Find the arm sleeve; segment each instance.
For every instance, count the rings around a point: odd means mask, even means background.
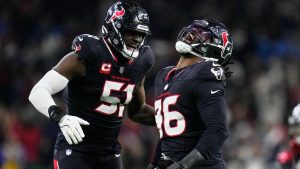
[[[146,59],[145,66],[146,70],[146,74],[148,74],[151,70],[154,65],[155,61],[155,56],[153,51],[149,46],[145,46],[142,50],[141,53],[142,56],[141,57]]]
[[[218,152],[226,139],[227,139],[228,135],[227,119],[225,97],[225,91],[223,81],[211,80],[209,81],[202,81],[196,86],[195,90],[197,101],[197,108],[201,118],[203,122],[206,127],[206,129],[204,133],[198,142],[196,148],[201,154],[205,159],[209,159],[211,154]]]
[[[29,96],[29,100],[34,106],[37,110],[46,116],[49,117],[48,110],[50,106],[55,105],[56,105],[51,95],[55,94],[64,89],[66,86],[69,80],[57,72],[53,70],[48,71],[43,77],[33,88]]]

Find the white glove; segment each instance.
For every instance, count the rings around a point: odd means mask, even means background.
[[[297,117],[298,121],[300,121],[300,104],[296,105],[298,106],[295,106],[292,112],[292,115],[296,117]]]
[[[77,144],[82,141],[85,136],[82,129],[80,125],[89,125],[89,122],[86,121],[78,117],[69,115],[64,115],[58,123],[63,134],[66,140],[70,145],[74,143],[75,144]]]

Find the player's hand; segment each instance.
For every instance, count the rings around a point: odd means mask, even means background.
[[[173,163],[173,164],[167,167],[167,169],[184,169],[184,168],[180,163],[176,162]]]
[[[70,145],[74,143],[75,144],[77,144],[82,141],[85,136],[81,127],[81,125],[88,125],[90,124],[86,121],[78,117],[69,115],[64,115],[58,123],[63,134],[66,140]]]
[[[292,112],[292,116],[294,117],[297,122],[300,122],[300,103],[294,107]]]

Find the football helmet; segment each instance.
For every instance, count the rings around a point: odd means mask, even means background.
[[[207,60],[207,59],[215,61],[222,65],[225,65],[229,63],[231,59],[233,46],[233,42],[231,36],[231,35],[225,25],[219,22],[214,20],[205,19],[203,20],[194,20],[192,24],[188,26],[183,28],[178,35],[176,45],[175,45],[177,52],[184,55],[187,54],[192,54]]]
[[[134,59],[138,57],[139,53],[139,49],[144,45],[146,36],[150,34],[149,21],[149,17],[145,9],[138,4],[130,1],[119,1],[111,6],[108,11],[105,19],[104,24],[102,27],[102,33],[115,48],[116,49],[123,54],[123,56],[129,59]],[[129,48],[124,39],[124,33],[127,31],[135,31],[143,36],[141,43],[132,49]]]

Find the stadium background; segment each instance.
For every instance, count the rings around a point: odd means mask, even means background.
[[[190,24],[193,19],[214,18],[219,20],[226,24],[233,34],[234,44],[234,58],[235,64],[231,67],[234,72],[233,77],[228,80],[227,94],[230,125],[230,137],[226,142],[223,150],[229,169],[277,169],[276,154],[287,146],[286,119],[294,105],[300,101],[300,44],[300,31],[299,27],[300,1],[296,0],[230,0],[226,1],[210,0],[172,0],[136,0],[146,8],[150,16],[152,35],[148,40],[156,55],[156,64],[146,80],[147,102],[153,104],[153,90],[152,85],[155,74],[161,67],[176,64],[178,57],[173,47],[178,33],[183,26]],[[0,163],[1,169],[50,169],[52,165],[52,151],[58,127],[36,111],[28,101],[27,97],[32,87],[43,74],[53,67],[60,58],[70,51],[70,47],[72,40],[76,35],[85,33],[97,34],[102,24],[106,11],[113,1],[100,1],[92,0],[86,1],[66,0],[62,1],[56,0],[0,0]],[[125,120],[120,139],[123,146],[123,156],[125,169],[140,169],[145,168],[153,150],[157,136],[155,128],[150,128]],[[63,105],[59,94],[56,98],[58,104]]]

